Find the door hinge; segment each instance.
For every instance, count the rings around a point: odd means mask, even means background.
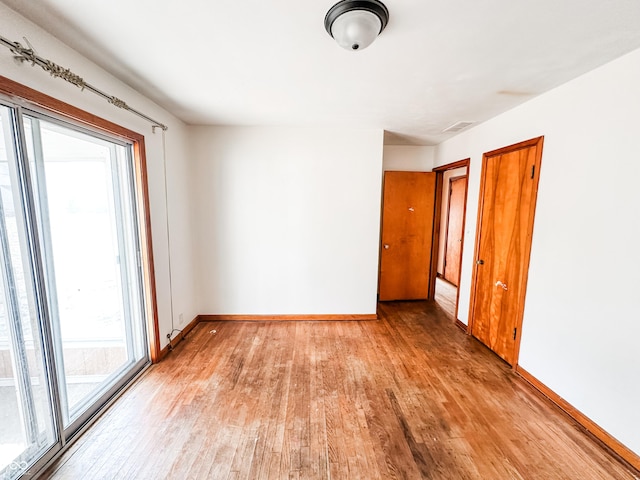
[[[535,174],[535,165],[533,165],[531,169],[531,179],[533,179]]]
[[[517,328],[518,327],[514,328],[513,334],[513,338],[514,342],[516,340]]]

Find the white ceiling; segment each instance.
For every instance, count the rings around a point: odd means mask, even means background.
[[[640,0],[385,0],[390,13],[389,25],[367,50],[352,52],[341,49],[324,30],[323,18],[335,0],[94,0],[2,0],[8,5],[190,124],[284,126],[312,126],[384,128],[386,144],[434,145],[454,135],[441,131],[457,121],[482,122],[640,46]],[[48,58],[45,45],[34,45],[40,55]]]

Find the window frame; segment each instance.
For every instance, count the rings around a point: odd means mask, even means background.
[[[0,75],[0,92],[13,101],[22,104],[27,103],[27,108],[41,109],[44,114],[57,117],[61,120],[108,135],[118,137],[132,145],[133,169],[136,181],[136,196],[140,241],[143,282],[144,306],[146,315],[147,331],[150,361],[156,364],[162,357],[158,319],[158,311],[152,239],[147,167],[146,161],[145,136],[33,89]]]

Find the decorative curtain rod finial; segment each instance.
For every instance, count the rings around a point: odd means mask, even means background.
[[[53,77],[60,78],[78,87],[82,90],[88,90],[97,95],[105,99],[111,104],[115,106],[126,110],[144,119],[153,124],[153,128],[158,127],[165,131],[169,128],[161,123],[130,107],[122,100],[114,96],[110,95],[85,82],[83,78],[77,75],[70,70],[55,63],[36,54],[29,41],[24,37],[25,41],[31,48],[27,49],[18,42],[13,42],[0,35],[0,43],[9,49],[14,55],[14,60],[20,63],[29,62],[33,66],[38,66],[49,73]]]

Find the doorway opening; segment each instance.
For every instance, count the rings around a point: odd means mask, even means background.
[[[436,222],[434,234],[434,260],[431,273],[433,291],[431,296],[447,315],[466,331],[466,328],[458,319],[457,311],[461,270],[462,255],[464,243],[464,231],[466,207],[468,170],[470,160],[466,159],[433,169],[436,174]]]

